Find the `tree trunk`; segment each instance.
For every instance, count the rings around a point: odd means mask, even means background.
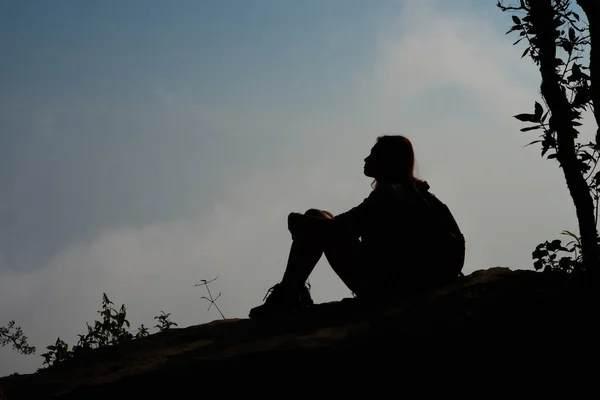
[[[556,15],[552,5],[552,0],[535,0],[529,1],[531,22],[537,36],[540,60],[540,71],[542,79],[541,92],[547,103],[552,115],[549,127],[557,132],[557,158],[563,170],[567,185],[574,203],[578,220],[582,245],[582,253],[584,260],[584,268],[597,270],[600,263],[600,257],[595,220],[595,207],[588,186],[581,172],[575,149],[573,114],[570,104],[560,85],[560,78],[557,72],[556,53],[556,40],[558,35],[554,21]]]
[[[594,113],[598,129],[598,136],[600,136],[600,0],[576,0],[585,13],[588,21],[591,42],[590,59],[590,71],[592,96],[592,100],[594,107]]]

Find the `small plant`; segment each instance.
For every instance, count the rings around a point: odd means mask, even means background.
[[[550,242],[548,241],[538,244],[532,254],[534,261],[534,268],[539,271],[548,272],[558,272],[571,273],[583,271],[583,259],[581,249],[581,238],[569,231],[563,231],[562,234],[568,236],[572,239],[563,246],[561,240],[557,239]],[[559,258],[562,253],[564,255]]]
[[[102,310],[96,311],[102,316],[102,321],[95,321],[93,328],[87,323],[88,333],[85,335],[80,335],[80,343],[75,347],[93,348],[116,344],[132,339],[132,334],[128,332],[125,326],[129,328],[130,324],[126,317],[126,309],[124,304],[117,310],[111,306],[115,304],[108,299],[107,295],[103,292]]]
[[[43,365],[51,366],[79,355],[101,347],[109,346],[144,337],[149,336],[149,330],[142,324],[137,330],[135,335],[128,331],[130,324],[127,318],[127,312],[124,304],[118,309],[113,307],[114,303],[103,292],[102,309],[97,311],[101,316],[101,321],[95,320],[93,326],[86,322],[87,333],[78,335],[79,339],[77,344],[70,351],[68,345],[58,337],[54,345],[47,346],[48,352],[43,354],[44,361]],[[161,311],[161,315],[153,318],[159,321],[159,324],[155,326],[161,332],[169,329],[177,324],[169,319],[170,313],[167,314]]]
[[[134,336],[135,340],[136,339],[149,336],[149,334],[148,329],[143,325],[145,324],[141,324],[136,333]]]
[[[41,355],[44,357],[44,364],[50,366],[63,361],[81,353],[84,353],[96,348],[117,344],[133,339],[134,336],[125,328],[130,328],[130,324],[126,317],[126,309],[124,303],[118,310],[113,307],[114,303],[103,292],[102,306],[102,310],[97,311],[101,316],[101,321],[95,320],[93,326],[86,322],[87,333],[78,335],[79,339],[77,344],[70,350],[65,342],[58,338],[55,344],[46,348],[50,351]]]
[[[205,280],[200,280],[197,284],[193,285],[196,287],[201,286],[205,286],[207,290],[208,294],[208,297],[204,296],[200,298],[203,299],[207,300],[210,304],[207,310],[208,312],[213,305],[215,306],[215,307],[218,311],[223,319],[225,319],[225,317],[216,303],[216,301],[221,295],[220,291],[219,293],[214,299],[208,285],[218,279],[218,277],[215,278],[209,281]]]
[[[170,321],[169,318],[171,314],[169,313],[164,313],[164,311],[161,311],[161,315],[157,316],[154,317],[154,319],[158,320],[158,325],[154,326],[159,329],[159,332],[163,332],[170,329],[172,325],[173,326],[179,326],[174,322]]]
[[[0,347],[3,347],[11,343],[14,350],[21,354],[31,354],[35,353],[36,349],[34,346],[30,346],[27,342],[27,336],[25,336],[21,328],[15,325],[15,321],[11,319],[6,326],[0,326]]]
[[[63,341],[58,337],[54,345],[47,346],[48,352],[41,355],[44,359],[43,365],[47,365],[50,366],[64,361],[73,357],[73,351],[69,351],[68,344]]]

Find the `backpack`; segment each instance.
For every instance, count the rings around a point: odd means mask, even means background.
[[[421,255],[425,269],[426,279],[432,279],[445,283],[463,275],[461,271],[464,265],[466,248],[465,238],[449,208],[433,194],[428,191],[428,184],[426,190],[422,190],[416,200],[418,217],[421,222],[420,227]]]

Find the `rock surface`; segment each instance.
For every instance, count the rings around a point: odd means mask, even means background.
[[[423,294],[408,296],[384,307],[363,307],[352,299],[318,305],[303,314],[267,322],[244,319],[224,320],[165,332],[117,346],[96,350],[85,357],[28,375],[16,375],[0,378],[0,399],[154,399],[216,396],[228,398],[235,396],[284,399],[329,398],[385,398],[411,394],[421,397],[433,392],[464,395],[474,391],[486,397],[500,391],[517,394],[516,390],[554,391],[555,386],[568,386],[570,395],[593,384],[598,377],[599,340],[597,294],[582,284],[564,276],[501,268],[475,271],[452,285]]]

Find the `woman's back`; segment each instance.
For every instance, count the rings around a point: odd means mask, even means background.
[[[368,269],[366,274],[370,280],[384,281],[393,285],[416,281],[433,282],[449,275],[457,275],[461,268],[464,260],[464,239],[448,208],[438,199],[428,191],[429,187],[425,181],[412,186],[397,184],[386,184],[378,185],[368,198],[359,206],[335,218],[342,228],[360,237],[364,248]],[[463,260],[452,261],[458,257],[447,252],[460,252],[460,243],[462,239]],[[459,241],[451,245],[453,234]],[[444,256],[450,264],[446,269]]]

